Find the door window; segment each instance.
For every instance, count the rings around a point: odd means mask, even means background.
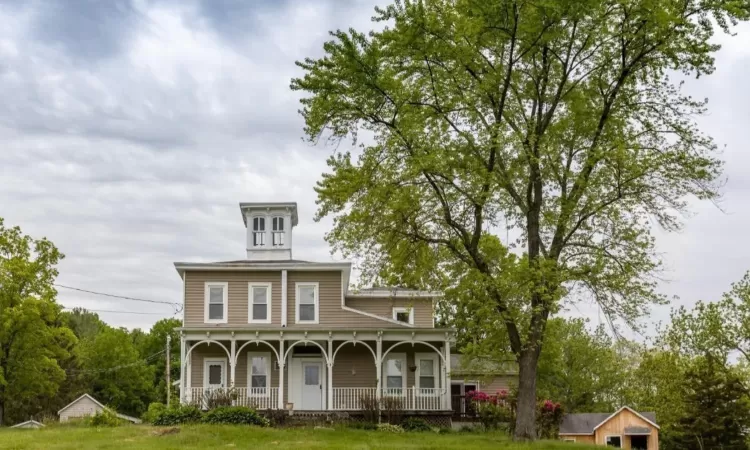
[[[310,386],[315,385],[319,385],[319,366],[313,365],[306,365],[304,371],[304,384]]]

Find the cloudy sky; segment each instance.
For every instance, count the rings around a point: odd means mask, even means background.
[[[298,201],[300,224],[295,230],[295,258],[329,261],[330,257],[323,235],[330,222],[314,223],[314,185],[331,150],[304,144],[296,94],[288,89],[290,77],[300,74],[293,61],[318,54],[329,30],[343,28],[369,29],[375,0],[259,1],[227,0],[0,1],[0,217],[32,235],[52,239],[67,256],[60,266],[59,283],[91,290],[156,300],[181,302],[180,280],[172,265],[172,261],[240,259],[244,257],[244,228],[238,208],[239,201]],[[750,223],[750,155],[746,149],[750,107],[750,91],[746,81],[750,66],[750,27],[743,27],[734,38],[718,37],[723,44],[714,75],[687,83],[691,94],[710,98],[710,113],[699,122],[723,147],[728,179],[721,211],[709,204],[697,204],[682,233],[657,238],[668,269],[663,292],[680,297],[674,302],[689,305],[701,298],[714,299],[750,267],[750,253],[744,250]],[[111,299],[60,289],[62,305],[153,314],[147,315],[100,313],[104,320],[115,325],[148,328],[155,320],[173,315],[171,307]],[[652,320],[665,319],[669,309],[658,309]],[[596,310],[583,305],[579,310],[596,318]]]

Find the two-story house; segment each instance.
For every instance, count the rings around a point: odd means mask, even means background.
[[[241,203],[240,208],[247,231],[246,259],[211,263],[176,262],[175,266],[184,284],[184,322],[181,330],[181,362],[180,394],[182,403],[200,401],[206,391],[231,387],[239,397],[237,402],[265,409],[290,409],[306,411],[344,410],[353,411],[362,409],[362,399],[367,396],[399,398],[405,411],[451,412],[451,346],[455,341],[454,330],[434,327],[434,302],[440,293],[378,287],[356,291],[350,290],[351,262],[312,262],[293,259],[293,231],[298,222],[296,203]]]

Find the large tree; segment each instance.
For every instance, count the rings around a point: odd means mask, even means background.
[[[727,31],[732,23],[748,18],[747,0],[406,0],[376,11],[374,20],[386,26],[370,33],[336,31],[324,47],[324,56],[297,62],[305,74],[290,86],[307,94],[301,103],[309,139],[366,137],[356,155],[338,150],[329,160],[330,172],[318,183],[319,217],[334,215],[334,229],[326,236],[336,250],[361,260],[364,281],[388,277],[416,287],[447,288],[467,279],[496,315],[495,325],[503,327],[520,367],[516,438],[535,438],[536,369],[548,318],[559,309],[562,299],[576,300],[589,293],[607,315],[633,324],[651,302],[664,300],[655,291],[654,273],[660,266],[649,230],[655,221],[669,231],[678,228],[689,198],[714,199],[721,170],[713,141],[698,130],[692,118],[703,111],[705,103],[682,94],[670,75],[711,74],[716,45],[709,42],[717,26]]]
[[[56,292],[53,285],[57,272],[56,265],[63,256],[51,242],[45,239],[35,239],[23,234],[19,227],[7,228],[0,217],[0,426],[6,421],[27,420],[30,416],[40,413],[42,406],[57,394],[62,382],[66,379],[66,373],[57,362],[68,359],[77,339],[65,326],[60,315],[61,307],[55,302]]]

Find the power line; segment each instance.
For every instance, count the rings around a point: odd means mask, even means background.
[[[78,308],[84,310],[88,312],[113,313],[131,314],[146,315],[157,315],[164,316],[166,313],[145,312],[127,311],[109,310],[95,309],[91,309],[83,307],[63,307],[63,309],[68,310],[73,310]]]
[[[144,302],[156,304],[164,304],[169,305],[175,308],[178,312],[182,309],[182,305],[178,303],[165,301],[146,299],[125,296],[94,291],[89,290],[55,283],[56,284],[52,284],[57,287],[81,292],[113,298],[123,299],[126,300]]]

